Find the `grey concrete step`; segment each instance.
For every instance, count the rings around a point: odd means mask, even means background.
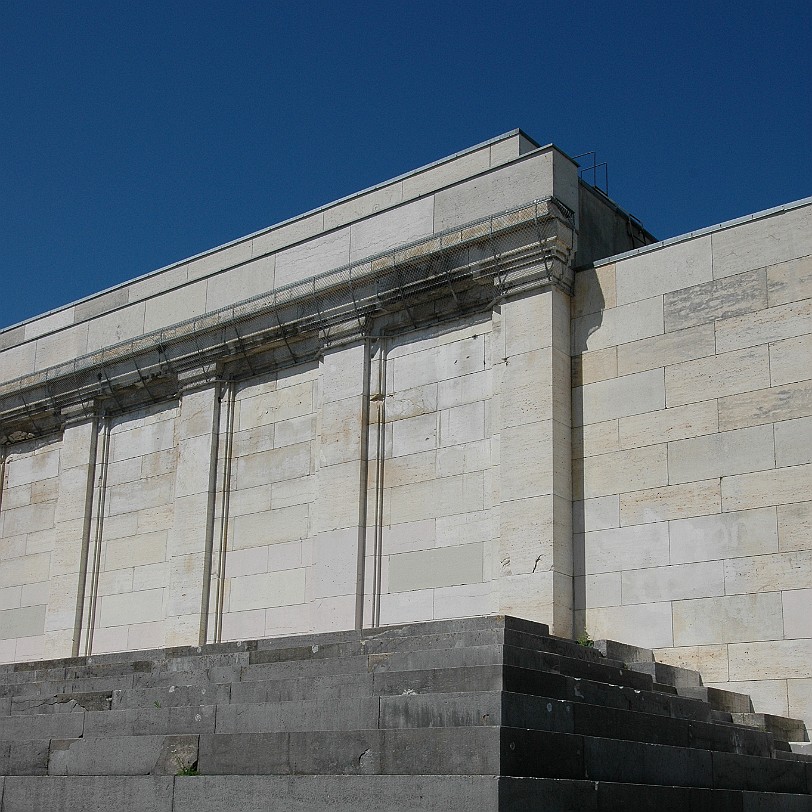
[[[9,777],[4,780],[2,812],[42,812],[46,810],[67,810],[83,812],[129,808],[143,812],[265,812],[272,808],[276,812],[421,812],[517,812],[542,809],[546,812],[611,812],[634,809],[673,812],[811,812],[812,803],[810,796],[680,787],[625,784],[579,780],[486,776],[417,776],[385,775],[275,776],[133,776]]]
[[[650,675],[654,683],[660,686],[671,686],[678,690],[684,688],[697,688],[702,687],[702,678],[698,671],[669,665],[654,661],[650,662],[633,662],[627,664],[627,668],[633,671]]]
[[[749,695],[724,690],[710,687],[686,687],[678,689],[678,695],[701,700],[706,702],[715,710],[725,713],[753,713],[752,701]]]
[[[805,723],[801,720],[769,714],[755,713],[731,713],[732,721],[736,724],[748,726],[769,732],[775,736],[787,742],[798,741],[809,741]]]

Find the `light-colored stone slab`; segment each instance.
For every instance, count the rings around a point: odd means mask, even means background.
[[[620,497],[616,495],[608,496],[576,501],[573,502],[573,532],[578,533],[620,527],[619,506]]]
[[[233,531],[231,537],[231,545],[234,550],[273,544],[287,543],[308,537],[310,524],[310,509],[308,503],[278,509],[265,513],[250,514],[236,517],[233,521]]]
[[[727,276],[812,254],[812,206],[807,205],[790,211],[780,213],[722,230],[713,234],[713,267],[714,279]]]
[[[776,467],[784,467],[808,463],[812,463],[812,416],[774,423],[773,427],[775,436],[775,453]]]
[[[236,612],[288,605],[301,604],[305,602],[305,568],[260,574],[230,579],[231,583],[228,608],[230,612]]]
[[[711,237],[707,236],[678,243],[659,250],[648,251],[616,263],[617,291],[617,303],[621,305],[703,283],[712,280]]]
[[[812,588],[812,550],[807,550],[749,557],[736,557],[725,562],[725,590],[727,594],[766,592]]]
[[[144,302],[140,302],[97,317],[88,322],[87,352],[94,352],[125,341],[141,336],[145,330],[145,320],[146,306]]]
[[[586,613],[586,629],[593,639],[620,639],[629,644],[649,648],[670,647],[673,641],[671,625],[671,602],[659,602],[650,604],[597,608],[591,608]]]
[[[728,558],[745,555],[760,555],[778,552],[778,542],[774,508],[758,509],[670,521],[670,547],[671,563],[694,562]]]
[[[104,596],[101,599],[100,626],[105,627],[124,626],[136,623],[142,623],[161,620],[164,616],[164,600],[165,592],[162,588],[137,592]]]
[[[616,290],[615,264],[611,263],[597,268],[589,268],[575,273],[574,292],[572,303],[572,318],[577,318],[589,314],[599,313],[604,310],[608,310],[617,307]]]
[[[708,400],[682,406],[672,407],[649,413],[621,418],[618,425],[619,445],[620,449],[629,449],[659,443],[709,435],[717,432],[719,427],[717,405],[716,400]]]
[[[594,314],[586,315],[572,320],[572,354],[598,350],[662,334],[664,330],[662,296],[652,298],[620,306]]]
[[[668,332],[663,335],[620,345],[617,349],[617,369],[619,375],[625,375],[705,357],[713,355],[716,349],[714,329],[712,323],[674,332]]]
[[[572,358],[572,385],[576,387],[617,377],[618,372],[617,347],[609,347],[605,349],[582,353]]]
[[[0,611],[0,639],[5,640],[26,637],[31,637],[43,634],[45,621],[46,606],[44,605],[28,606]]]
[[[776,386],[808,380],[812,377],[812,333],[805,335],[776,342],[770,345],[769,350],[771,385]]]
[[[807,464],[748,474],[726,477],[722,481],[722,503],[724,512],[774,505],[788,504],[805,500],[812,491],[812,465]]]
[[[573,424],[578,425],[599,422],[611,419],[660,410],[665,406],[665,385],[662,368],[645,371],[590,384],[573,389]]]
[[[780,591],[760,594],[727,596],[675,601],[673,607],[674,644],[680,646],[772,640],[780,639],[783,635],[783,627]]]
[[[669,541],[667,524],[590,531],[584,534],[584,546],[585,574],[589,574],[650,567],[664,566],[669,563]]]
[[[812,298],[762,310],[742,316],[716,321],[716,334],[717,352],[722,353],[812,333]]]
[[[806,380],[798,383],[757,390],[719,399],[719,420],[720,430],[725,430],[765,424],[807,416],[812,412],[812,381]]]
[[[767,304],[767,288],[766,271],[761,269],[692,286],[667,294],[664,299],[665,328],[667,332],[677,331],[703,324],[712,324],[717,320],[739,315],[766,308]]]
[[[430,196],[378,214],[352,224],[351,231],[350,261],[355,262],[393,249],[398,246],[430,236],[434,229],[434,218],[435,198]]]
[[[665,373],[666,399],[668,407],[677,406],[702,400],[765,388],[769,385],[769,372],[768,351],[766,346],[760,346],[735,351],[666,367]]]
[[[771,307],[812,297],[812,256],[808,255],[803,257],[778,264],[767,268],[768,299]]]
[[[627,493],[620,496],[620,524],[626,526],[654,522],[659,522],[718,513],[721,508],[721,496],[719,479],[712,479],[680,485],[676,485]]]
[[[793,589],[789,588],[782,592],[784,631],[784,638],[812,638],[812,588]],[[791,582],[786,585],[791,587]]]
[[[606,454],[620,450],[618,431],[618,420],[607,421],[574,427],[572,431],[572,455],[574,459]]]
[[[812,539],[812,500],[793,504],[782,505],[777,507],[777,512],[779,547],[780,551],[805,550],[810,548],[810,539]]]
[[[667,444],[661,444],[588,458],[573,465],[573,491],[577,498],[589,498],[664,486],[668,482],[667,463]]]
[[[675,441],[668,445],[668,459],[669,481],[672,485],[737,474],[769,470],[775,466],[775,453],[772,426],[757,426],[750,428],[728,431],[702,437]]]
[[[281,251],[276,255],[275,274],[275,286],[279,288],[293,283],[302,281],[334,269],[347,265],[350,261],[350,228],[344,228],[318,236],[304,242]]]
[[[484,549],[481,543],[452,547],[445,547],[390,556],[388,592],[402,592],[462,584],[481,583],[483,576],[483,559]]]
[[[627,570],[622,573],[622,604],[642,604],[665,600],[677,600],[718,596],[725,595],[725,583],[723,561],[710,561],[697,563],[641,569]]]
[[[774,640],[766,642],[732,643],[728,646],[731,680],[784,679],[807,679],[812,677],[812,639],[795,639],[791,640]]]

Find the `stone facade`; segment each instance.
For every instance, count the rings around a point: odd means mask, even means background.
[[[503,613],[544,621],[559,635],[588,632],[655,648],[663,660],[699,667],[710,681],[751,692],[773,712],[812,718],[810,482],[810,201],[656,245],[636,221],[578,178],[576,165],[553,146],[541,147],[517,131],[301,217],[0,332],[0,660],[12,661]]]

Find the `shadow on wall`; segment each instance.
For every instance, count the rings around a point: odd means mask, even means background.
[[[602,325],[605,301],[596,272],[592,267],[576,272],[575,289],[572,301],[571,322],[572,415],[583,415],[583,367],[582,356],[588,349],[588,338]],[[572,518],[573,538],[573,635],[580,636],[587,628],[587,593],[585,559],[585,537],[584,464],[584,430],[583,419],[579,424],[572,427],[572,467],[573,514]]]

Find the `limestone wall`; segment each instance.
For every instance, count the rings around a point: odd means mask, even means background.
[[[750,693],[761,710],[808,719],[812,717],[812,298],[812,204],[808,202],[645,249],[578,273],[572,306],[574,550],[576,619],[594,637],[609,637],[654,648],[662,660],[699,669],[710,684]]]

